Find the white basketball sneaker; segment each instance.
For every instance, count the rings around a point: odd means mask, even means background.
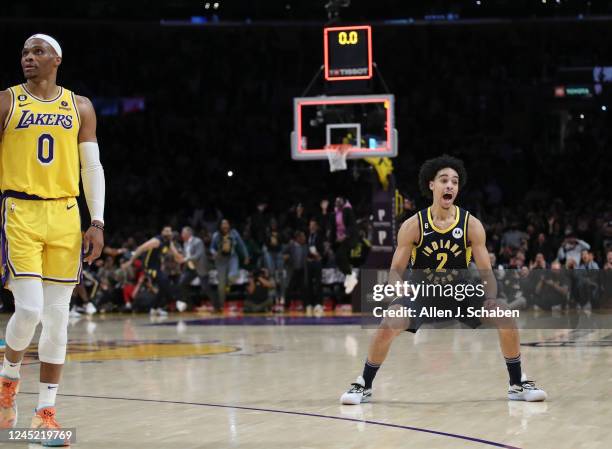
[[[340,399],[340,403],[347,405],[357,405],[363,403],[369,402],[371,398],[372,394],[372,388],[365,389],[365,381],[362,376],[359,376],[354,383],[351,384],[351,388],[347,392],[343,393]]]
[[[346,275],[344,283],[345,291],[346,295],[351,294],[354,289],[358,283],[358,279],[356,274],[355,273],[351,273],[347,275]]]
[[[93,303],[89,302],[86,304],[85,311],[87,315],[94,315],[97,311],[97,309]]]
[[[178,312],[184,312],[187,308],[187,303],[183,301],[179,300],[177,300],[175,305]]]
[[[516,401],[539,402],[547,399],[547,395],[545,391],[536,387],[533,381],[522,380],[521,385],[513,385],[509,387],[508,392],[508,399]]]

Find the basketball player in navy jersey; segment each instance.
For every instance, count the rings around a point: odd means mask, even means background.
[[[463,311],[476,304],[482,309],[490,310],[500,307],[496,300],[497,288],[486,246],[486,236],[482,222],[454,204],[457,195],[466,182],[466,172],[462,160],[446,155],[425,161],[420,170],[419,183],[422,193],[433,200],[430,207],[415,214],[403,223],[398,234],[398,243],[392,260],[389,284],[401,281],[409,262],[414,274],[412,281],[420,280],[432,282],[433,277],[438,276],[449,279],[455,276],[458,282],[465,273],[472,257],[480,273],[484,296],[471,301],[435,298],[438,303],[418,301],[413,302],[406,298],[399,297],[392,302],[389,308],[398,308],[402,305],[415,308],[440,305],[449,309],[459,308]],[[487,322],[497,327],[501,349],[504,356],[510,379],[508,393],[508,400],[531,401],[544,401],[547,396],[543,390],[536,387],[533,381],[522,380],[519,333],[513,318],[477,318],[464,314],[458,318],[422,318],[418,312],[414,318],[384,319],[370,343],[367,359],[362,374],[341,397],[341,403],[354,405],[370,401],[372,394],[372,383],[379,368],[386,358],[393,340],[405,330],[415,333],[422,323],[456,319],[473,328]]]

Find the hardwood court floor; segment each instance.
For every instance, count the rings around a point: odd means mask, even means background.
[[[531,449],[609,449],[612,445],[612,331],[523,331],[523,343],[550,341],[545,345],[527,345],[522,348],[525,371],[550,393],[548,403],[510,403],[505,399],[507,375],[494,330],[475,331],[459,329],[423,330],[416,337],[407,333],[396,339],[389,358],[376,378],[373,402],[359,406],[340,406],[339,396],[361,371],[371,331],[361,329],[351,318],[340,318],[340,324],[315,325],[317,319],[256,318],[251,325],[237,319],[198,320],[189,316],[180,323],[172,316],[160,325],[152,325],[148,317],[113,316],[75,321],[69,329],[70,353],[58,399],[58,418],[65,427],[77,427],[78,448],[142,448],[381,449],[400,448],[451,449],[497,447]],[[22,369],[22,384],[19,398],[20,426],[28,425],[36,399],[38,366],[32,358]],[[2,315],[2,330],[9,316]]]

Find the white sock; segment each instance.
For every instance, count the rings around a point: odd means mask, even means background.
[[[39,398],[37,410],[38,410],[44,407],[55,406],[57,392],[58,388],[58,384],[47,383],[39,382]]]
[[[6,377],[13,379],[19,379],[20,375],[19,373],[20,371],[21,361],[16,363],[8,361],[5,356],[3,360],[2,370],[0,374]]]

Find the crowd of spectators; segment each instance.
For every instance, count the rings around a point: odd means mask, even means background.
[[[553,212],[548,215],[533,213],[524,228],[517,222],[511,222],[503,233],[492,232],[492,239],[489,244],[489,256],[498,281],[500,297],[504,298],[512,309],[527,309],[564,310],[574,308],[612,308],[612,213],[608,210],[597,217],[579,216],[572,221],[563,220],[563,216]],[[560,203],[552,207],[558,210]],[[494,225],[498,231],[502,228]]]
[[[180,232],[168,225],[157,235],[142,242],[129,238],[115,246],[112,237],[102,256],[92,267],[85,267],[83,282],[75,289],[73,315],[100,311],[147,312],[165,317],[169,308],[179,311],[204,311],[217,312],[230,311],[238,304],[246,312],[281,312],[289,308],[305,311],[307,315],[321,315],[324,311],[324,297],[329,305],[350,301],[349,296],[358,282],[353,270],[363,264],[371,245],[368,239],[371,228],[368,219],[357,219],[349,201],[337,196],[332,207],[327,199],[321,200],[318,210],[307,212],[302,204],[298,204],[281,218],[269,213],[266,201],[258,202],[256,211],[235,227],[228,219],[220,218],[217,223],[202,221],[205,215],[196,210],[185,222]]]
[[[201,220],[206,213],[196,212],[187,218],[180,233],[166,225],[159,235],[141,243],[133,238],[113,242],[104,250],[105,257],[86,270],[84,280],[75,293],[75,307],[83,307],[82,311],[139,311],[165,316],[169,308],[180,311],[223,311],[225,304],[243,304],[244,312],[284,311],[292,307],[310,314],[321,315],[324,304],[348,303],[351,288],[347,288],[346,275],[363,265],[371,246],[372,225],[369,216],[355,215],[349,201],[339,197],[332,208],[324,198],[317,209],[306,210],[301,203],[280,216],[270,212],[266,201],[260,201],[245,221],[233,223],[223,218],[214,223]],[[523,216],[510,213],[505,217],[484,217],[491,263],[500,283],[499,294],[512,308],[592,306],[602,306],[605,301],[612,299],[612,248],[612,211],[608,210],[595,217],[577,215],[559,200],[551,203],[548,209],[535,210]],[[406,197],[398,224],[416,212],[418,203]],[[150,260],[159,256],[159,265]],[[220,210],[214,214],[222,218]]]

